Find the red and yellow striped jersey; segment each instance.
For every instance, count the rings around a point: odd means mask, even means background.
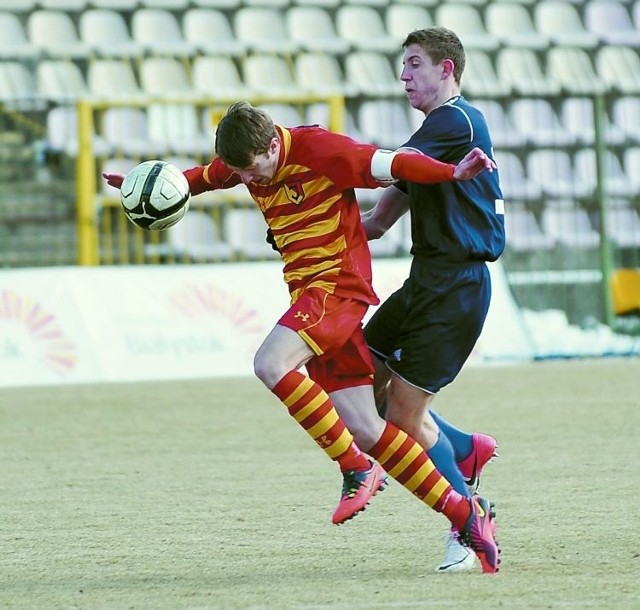
[[[306,126],[287,128],[276,126],[282,143],[275,176],[269,184],[250,183],[246,185],[272,232],[284,262],[284,277],[294,302],[305,287],[318,287],[330,293],[374,304],[379,302],[371,285],[371,260],[354,188],[375,188],[381,185],[372,176],[370,170],[371,158],[377,147],[359,143],[346,136],[330,132],[318,126]],[[217,157],[208,165],[185,171],[193,193],[231,187],[241,183],[240,176],[228,167]]]

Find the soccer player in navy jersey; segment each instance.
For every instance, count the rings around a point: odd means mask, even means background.
[[[463,494],[467,484],[474,485],[483,467],[494,455],[497,444],[493,437],[483,434],[469,434],[456,428],[430,409],[435,394],[455,379],[470,355],[483,328],[491,297],[491,284],[487,261],[495,261],[505,248],[504,203],[497,172],[483,172],[470,180],[426,185],[402,180],[385,190],[372,210],[362,215],[368,239],[380,238],[407,210],[411,214],[412,261],[409,277],[402,286],[379,307],[365,327],[365,338],[374,355],[376,400],[386,409],[386,418],[417,439],[456,490]],[[494,154],[490,134],[483,115],[461,95],[461,80],[465,65],[465,51],[456,33],[440,26],[411,32],[405,39],[401,77],[409,103],[426,115],[423,123],[400,149],[430,156],[448,163],[456,163],[477,146],[493,159]],[[447,556],[439,571],[459,571],[472,568],[475,560],[472,552],[460,544],[454,527],[447,542]]]
[[[471,498],[454,490],[419,444],[405,432],[380,417],[375,406],[372,383],[373,363],[362,333],[362,320],[370,304],[379,303],[371,285],[371,260],[354,188],[378,188],[398,179],[426,183],[467,179],[495,166],[479,148],[473,150],[456,164],[442,163],[427,156],[383,150],[316,126],[284,127],[275,125],[267,113],[244,102],[232,105],[217,126],[215,144],[217,156],[209,164],[185,170],[192,194],[244,184],[267,222],[284,263],[284,278],[291,296],[291,304],[259,348],[254,359],[254,372],[343,473],[343,492],[331,521],[337,525],[359,513],[386,482],[385,470],[424,503],[445,515],[461,532],[464,541],[480,555],[485,572],[497,572],[500,553],[494,538],[494,525],[489,503],[481,498]],[[103,176],[111,186],[121,186],[123,174],[107,174]],[[305,365],[308,376],[298,371]]]

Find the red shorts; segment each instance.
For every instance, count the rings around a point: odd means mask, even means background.
[[[306,365],[308,375],[328,393],[345,388],[372,384],[374,370],[371,356],[362,332],[362,320],[369,306],[361,301],[335,296],[317,288],[312,288],[304,291],[298,299],[280,319],[278,323],[297,332],[316,354]]]

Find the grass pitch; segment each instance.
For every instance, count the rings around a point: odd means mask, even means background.
[[[442,557],[446,520],[429,510],[396,483],[377,496],[365,512],[339,528],[329,521],[342,485],[336,469],[256,379],[221,380],[0,390],[0,609],[102,609],[385,610],[433,608],[601,608],[640,609],[640,525],[637,493],[638,467],[640,363],[639,359],[537,363],[524,366],[467,368],[456,383],[442,392],[434,405],[444,416],[470,429],[491,432],[499,438],[501,456],[485,471],[480,492],[496,502],[503,559],[500,574],[467,573],[443,576],[432,571]]]

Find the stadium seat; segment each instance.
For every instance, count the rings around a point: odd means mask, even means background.
[[[68,103],[77,101],[81,97],[88,96],[90,92],[79,67],[73,61],[59,60],[41,60],[36,67],[36,85],[40,96],[56,103]]]
[[[29,41],[21,21],[14,13],[7,11],[0,11],[0,60],[10,59],[27,60],[32,60],[38,57],[40,53],[40,49]]]
[[[435,8],[440,2],[440,0],[394,0],[394,4],[408,4],[414,6],[419,6],[424,7]],[[469,4],[474,3],[473,0],[469,0]],[[483,3],[487,0],[478,0]]]
[[[590,249],[595,248],[599,245],[600,239],[598,232],[594,230],[588,215],[584,209],[575,206],[555,205],[553,201],[546,205],[542,213],[542,224],[543,230],[565,246],[578,249]]]
[[[305,6],[317,6],[329,9],[333,9],[341,4],[341,0],[292,0],[292,4],[296,5]]]
[[[607,199],[607,233],[618,247],[623,248],[636,248],[640,247],[640,216],[637,211],[629,205],[627,200],[617,200]]]
[[[578,7],[569,0],[543,0],[533,5],[534,17],[534,22],[537,30],[548,37],[551,43],[558,46],[575,47],[586,49],[595,49],[600,44],[598,35],[587,30],[582,20]]]
[[[496,70],[499,79],[520,95],[533,96],[558,95],[561,90],[561,85],[558,81],[546,74],[535,51],[531,49],[512,47],[506,47],[498,51],[496,61]]]
[[[595,62],[596,71],[600,78],[613,90],[627,95],[640,94],[640,57],[637,49],[631,47],[617,46],[605,46],[597,51]]]
[[[266,223],[260,212],[255,209],[237,209],[227,209],[223,219],[223,236],[240,258],[254,260],[275,259],[280,257],[279,253],[275,252],[265,240],[267,227]]]
[[[456,32],[467,49],[475,49],[487,51],[494,51],[498,49],[500,41],[487,31],[478,8],[470,4],[442,3],[436,7],[434,21],[436,25],[446,27]]]
[[[640,97],[636,96],[625,96],[613,100],[612,119],[613,123],[621,128],[629,139],[634,142],[640,142]]]
[[[606,195],[613,197],[629,197],[638,195],[638,189],[627,175],[618,156],[611,149],[604,152],[603,167],[604,191]],[[595,190],[597,183],[596,150],[590,147],[579,150],[576,154],[574,165],[577,179],[582,183],[588,185]]]
[[[221,240],[219,229],[210,213],[196,210],[188,210],[182,220],[167,230],[168,242],[176,257],[180,258],[186,257],[196,262],[207,262],[230,259],[232,255],[232,249],[230,245]]]
[[[344,4],[337,9],[335,16],[336,31],[340,37],[346,41],[355,49],[362,51],[371,51],[383,54],[396,53],[400,51],[397,40],[388,34],[380,13],[374,8],[370,6],[358,6]]]
[[[552,47],[547,51],[548,75],[560,83],[564,91],[572,95],[590,94],[601,93],[607,88],[595,71],[593,63],[587,50],[576,48]]]
[[[192,4],[196,7],[212,8],[217,9],[225,9],[234,10],[240,7],[242,1],[238,0],[192,0]]]
[[[497,76],[491,58],[487,52],[477,49],[470,49],[466,55],[466,65],[463,77],[463,86],[465,94],[471,97],[498,98],[503,98],[507,96],[511,93],[512,89],[511,85]]]
[[[173,57],[146,57],[139,63],[139,78],[142,89],[149,94],[164,97],[178,97],[182,98],[196,94],[184,64],[178,59]]]
[[[636,188],[640,189],[640,173],[637,168],[640,168],[640,146],[631,145],[624,148],[622,155],[622,163],[626,174],[635,186]]]
[[[547,149],[543,148],[530,151],[527,156],[526,166],[527,174],[542,190],[543,194],[548,198],[563,199],[582,199],[593,195],[594,188],[592,183],[584,183],[578,179],[571,157],[565,149]]]
[[[33,77],[23,62],[17,61],[2,61],[0,64],[0,100],[6,107],[10,109],[27,111],[32,110],[44,109],[46,104],[37,91],[35,82]]]
[[[183,13],[182,22],[183,35],[186,40],[197,48],[199,52],[205,55],[241,56],[247,53],[247,44],[237,39],[225,14],[221,10],[202,8],[191,8]]]
[[[611,291],[614,313],[618,315],[635,314],[640,312],[640,269],[634,268],[621,268],[614,271],[611,277]]]
[[[359,103],[357,111],[357,123],[359,131],[366,142],[370,142],[387,149],[394,149],[399,147],[407,141],[411,135],[413,130],[408,117],[405,100],[365,100]]]
[[[297,6],[289,8],[286,14],[286,26],[289,37],[296,42],[301,50],[309,52],[315,52],[333,54],[344,54],[349,50],[350,46],[349,42],[338,35],[332,18],[329,12],[325,8],[314,6]]]
[[[586,3],[584,10],[586,28],[597,35],[604,44],[640,47],[640,32],[635,27],[628,9],[623,3],[617,1],[597,0]]]
[[[234,13],[233,27],[236,38],[246,44],[248,48],[255,52],[264,53],[275,53],[287,55],[295,53],[299,48],[298,42],[288,39],[283,12],[275,8],[243,6]]]
[[[498,100],[482,99],[473,100],[473,105],[477,107],[482,113],[486,119],[494,146],[500,148],[518,147],[524,144],[525,140],[524,136],[514,127],[508,114],[503,108],[502,104]]]
[[[149,135],[147,123],[147,116],[144,110],[140,108],[118,107],[111,107],[104,111],[102,122],[102,134],[107,143],[115,154],[135,158],[154,158],[167,152],[159,144],[152,141]]]
[[[337,58],[330,54],[319,52],[310,52],[308,53],[300,53],[296,56],[294,69],[296,82],[302,87],[312,93],[320,95],[330,95],[337,94],[347,96],[355,96],[359,90],[345,78]]]
[[[398,50],[408,34],[415,29],[431,27],[434,23],[430,12],[424,6],[392,3],[386,10],[385,15],[385,24],[387,33],[396,40]]]
[[[388,0],[343,0],[343,4],[366,6],[376,8],[383,8],[387,6]]]
[[[502,193],[506,201],[512,201],[529,202],[539,200],[542,194],[541,187],[527,176],[523,165],[520,159],[515,153],[503,150],[495,150],[495,160],[498,169]]]
[[[301,107],[290,104],[274,102],[275,103],[262,103],[257,106],[267,112],[275,123],[284,127],[294,127],[303,123],[303,112]]]
[[[51,10],[61,11],[69,13],[81,13],[89,4],[89,0],[39,0],[38,4],[44,9]]]
[[[347,81],[356,87],[359,93],[370,96],[400,96],[403,92],[403,87],[398,77],[395,73],[388,58],[383,54],[371,51],[357,51],[349,54],[345,59],[345,74]]]
[[[131,0],[91,0],[91,7],[98,9],[104,9],[120,11],[127,13],[135,10],[138,6],[138,0],[129,1]]]
[[[124,16],[116,10],[110,9],[88,9],[79,16],[79,32],[81,40],[90,47],[93,52],[100,56],[121,58],[142,56],[144,52],[144,47],[133,40],[128,29]]]
[[[568,97],[562,101],[560,117],[562,125],[567,131],[571,133],[578,144],[594,144],[595,140],[595,125],[594,110],[592,98],[588,97]],[[618,126],[612,124],[608,116],[603,117],[604,141],[609,144],[618,145],[623,144],[626,136],[623,130]]]
[[[42,10],[33,10],[27,18],[27,29],[29,41],[41,49],[51,58],[76,59],[87,58],[90,53],[90,47],[84,43],[80,41],[76,27],[70,15],[62,11]]]
[[[284,9],[289,6],[289,0],[243,0],[243,4],[247,6],[262,6],[271,8],[275,8],[280,10]]]
[[[37,4],[37,0],[0,0],[0,10],[5,11],[10,11],[14,13],[23,14],[28,13],[35,9]]]
[[[555,245],[556,241],[554,237],[543,232],[534,213],[529,209],[516,203],[510,203],[505,213],[506,244],[508,249],[518,252],[529,252],[544,251],[552,249]]]
[[[280,56],[259,53],[251,55],[245,58],[242,64],[243,82],[256,94],[271,97],[304,98],[307,93],[301,85],[295,81],[294,75],[289,62]]]
[[[141,6],[147,8],[158,9],[172,11],[184,11],[189,5],[189,0],[139,0]]]
[[[548,99],[541,98],[516,98],[509,104],[509,115],[513,126],[522,136],[526,142],[539,146],[553,146],[574,144],[575,140],[574,135],[563,127],[555,110]]]
[[[132,38],[152,55],[158,55],[188,57],[195,55],[198,47],[193,43],[185,40],[178,19],[168,10],[156,8],[140,8],[133,13],[131,20],[131,28]]]
[[[75,106],[60,105],[48,110],[46,120],[47,144],[52,149],[73,157],[77,156],[79,149],[78,124],[77,110]],[[96,156],[100,156],[108,154],[109,146],[105,139],[101,136],[97,134],[93,134],[92,141],[92,148],[93,152]]]
[[[232,58],[224,55],[216,55],[212,56],[199,56],[194,58],[192,66],[193,85],[197,91],[205,95],[231,101],[234,100],[250,98],[252,94],[251,89],[243,83],[236,65]]]
[[[497,39],[503,45],[509,47],[516,46],[520,48],[527,48],[537,50],[545,50],[549,45],[549,39],[547,35],[537,30],[532,19],[527,7],[510,1],[489,2],[486,9],[485,18],[487,32]]]
[[[144,93],[138,83],[131,64],[124,60],[109,58],[107,59],[98,59],[91,61],[87,69],[87,82],[90,92],[101,99],[136,98],[144,98]]]

